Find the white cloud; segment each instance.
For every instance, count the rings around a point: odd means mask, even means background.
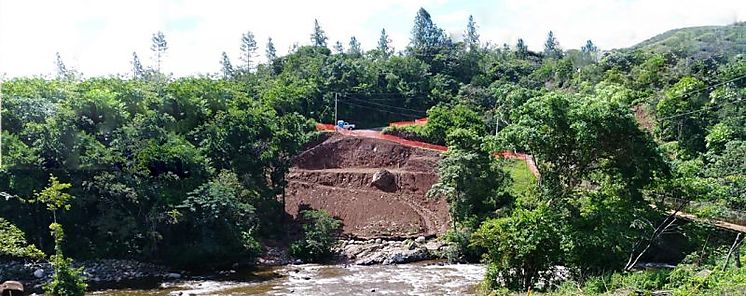
[[[54,52],[59,51],[67,64],[89,75],[100,75],[129,72],[132,51],[137,51],[142,61],[150,65],[150,37],[156,31],[163,30],[169,43],[169,50],[163,69],[180,75],[218,71],[221,51],[227,51],[234,64],[238,64],[239,42],[242,33],[248,30],[254,31],[260,46],[258,54],[263,57],[267,37],[272,36],[279,54],[285,54],[292,43],[308,44],[314,18],[318,18],[332,45],[337,39],[346,45],[350,36],[355,35],[367,50],[375,46],[382,27],[386,29],[398,50],[406,46],[414,16],[419,6],[428,9],[436,23],[451,34],[463,32],[468,15],[473,14],[479,26],[483,41],[513,44],[518,37],[523,37],[531,48],[540,49],[548,30],[553,30],[565,48],[577,48],[587,39],[591,39],[605,49],[628,46],[664,31],[678,27],[700,25],[722,25],[745,19],[746,6],[739,1],[713,0],[705,2],[664,0],[660,1],[554,1],[492,0],[464,1],[453,0],[303,1],[280,0],[260,1],[134,0],[130,1],[56,0],[0,0],[0,73],[6,72],[11,76],[46,74],[54,72]]]

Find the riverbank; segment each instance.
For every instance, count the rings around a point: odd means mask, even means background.
[[[165,266],[146,263],[130,260],[100,259],[73,262],[73,266],[77,268],[83,268],[83,273],[90,287],[94,289],[98,289],[121,286],[126,286],[134,282],[143,281],[147,282],[172,280],[182,278],[184,272],[177,272]],[[13,260],[0,263],[0,280],[14,280],[22,282],[27,291],[37,292],[41,290],[41,285],[51,280],[53,269],[50,263],[45,262]]]
[[[371,266],[410,263],[444,258],[446,244],[435,238],[428,239],[423,236],[413,239],[398,240],[388,239],[349,239],[339,240],[334,249],[337,255],[329,264]],[[165,266],[129,260],[100,259],[74,262],[74,267],[82,267],[89,286],[92,290],[96,290],[134,286],[157,286],[161,284],[178,280],[191,280],[197,278],[205,278],[205,276],[178,270]],[[14,260],[0,262],[0,280],[20,280],[28,291],[36,292],[41,291],[41,285],[50,280],[52,273],[52,266],[47,262],[41,262]],[[284,247],[266,247],[265,253],[257,261],[255,265],[248,266],[250,270],[274,266],[287,266],[293,264],[303,264],[304,262],[292,259]],[[218,270],[210,273],[217,277],[236,274],[236,269],[248,269],[234,265],[233,269]]]

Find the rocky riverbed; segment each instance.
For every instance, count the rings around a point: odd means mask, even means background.
[[[90,286],[94,287],[124,285],[130,281],[178,279],[182,277],[182,273],[170,271],[167,267],[163,266],[145,263],[129,260],[119,260],[104,259],[100,260],[92,260],[77,262],[73,264],[76,267],[82,267],[86,278]],[[52,266],[47,262],[40,262],[11,260],[0,263],[0,280],[14,280],[21,281],[28,291],[40,291],[42,283],[50,281],[53,271]]]

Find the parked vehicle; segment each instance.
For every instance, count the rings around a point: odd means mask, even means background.
[[[350,123],[343,120],[338,120],[337,123],[337,128],[340,129],[351,130],[355,128],[355,124]]]

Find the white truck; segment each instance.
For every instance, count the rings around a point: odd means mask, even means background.
[[[343,120],[338,120],[336,126],[338,129],[351,130],[355,128],[355,124],[350,123]]]

